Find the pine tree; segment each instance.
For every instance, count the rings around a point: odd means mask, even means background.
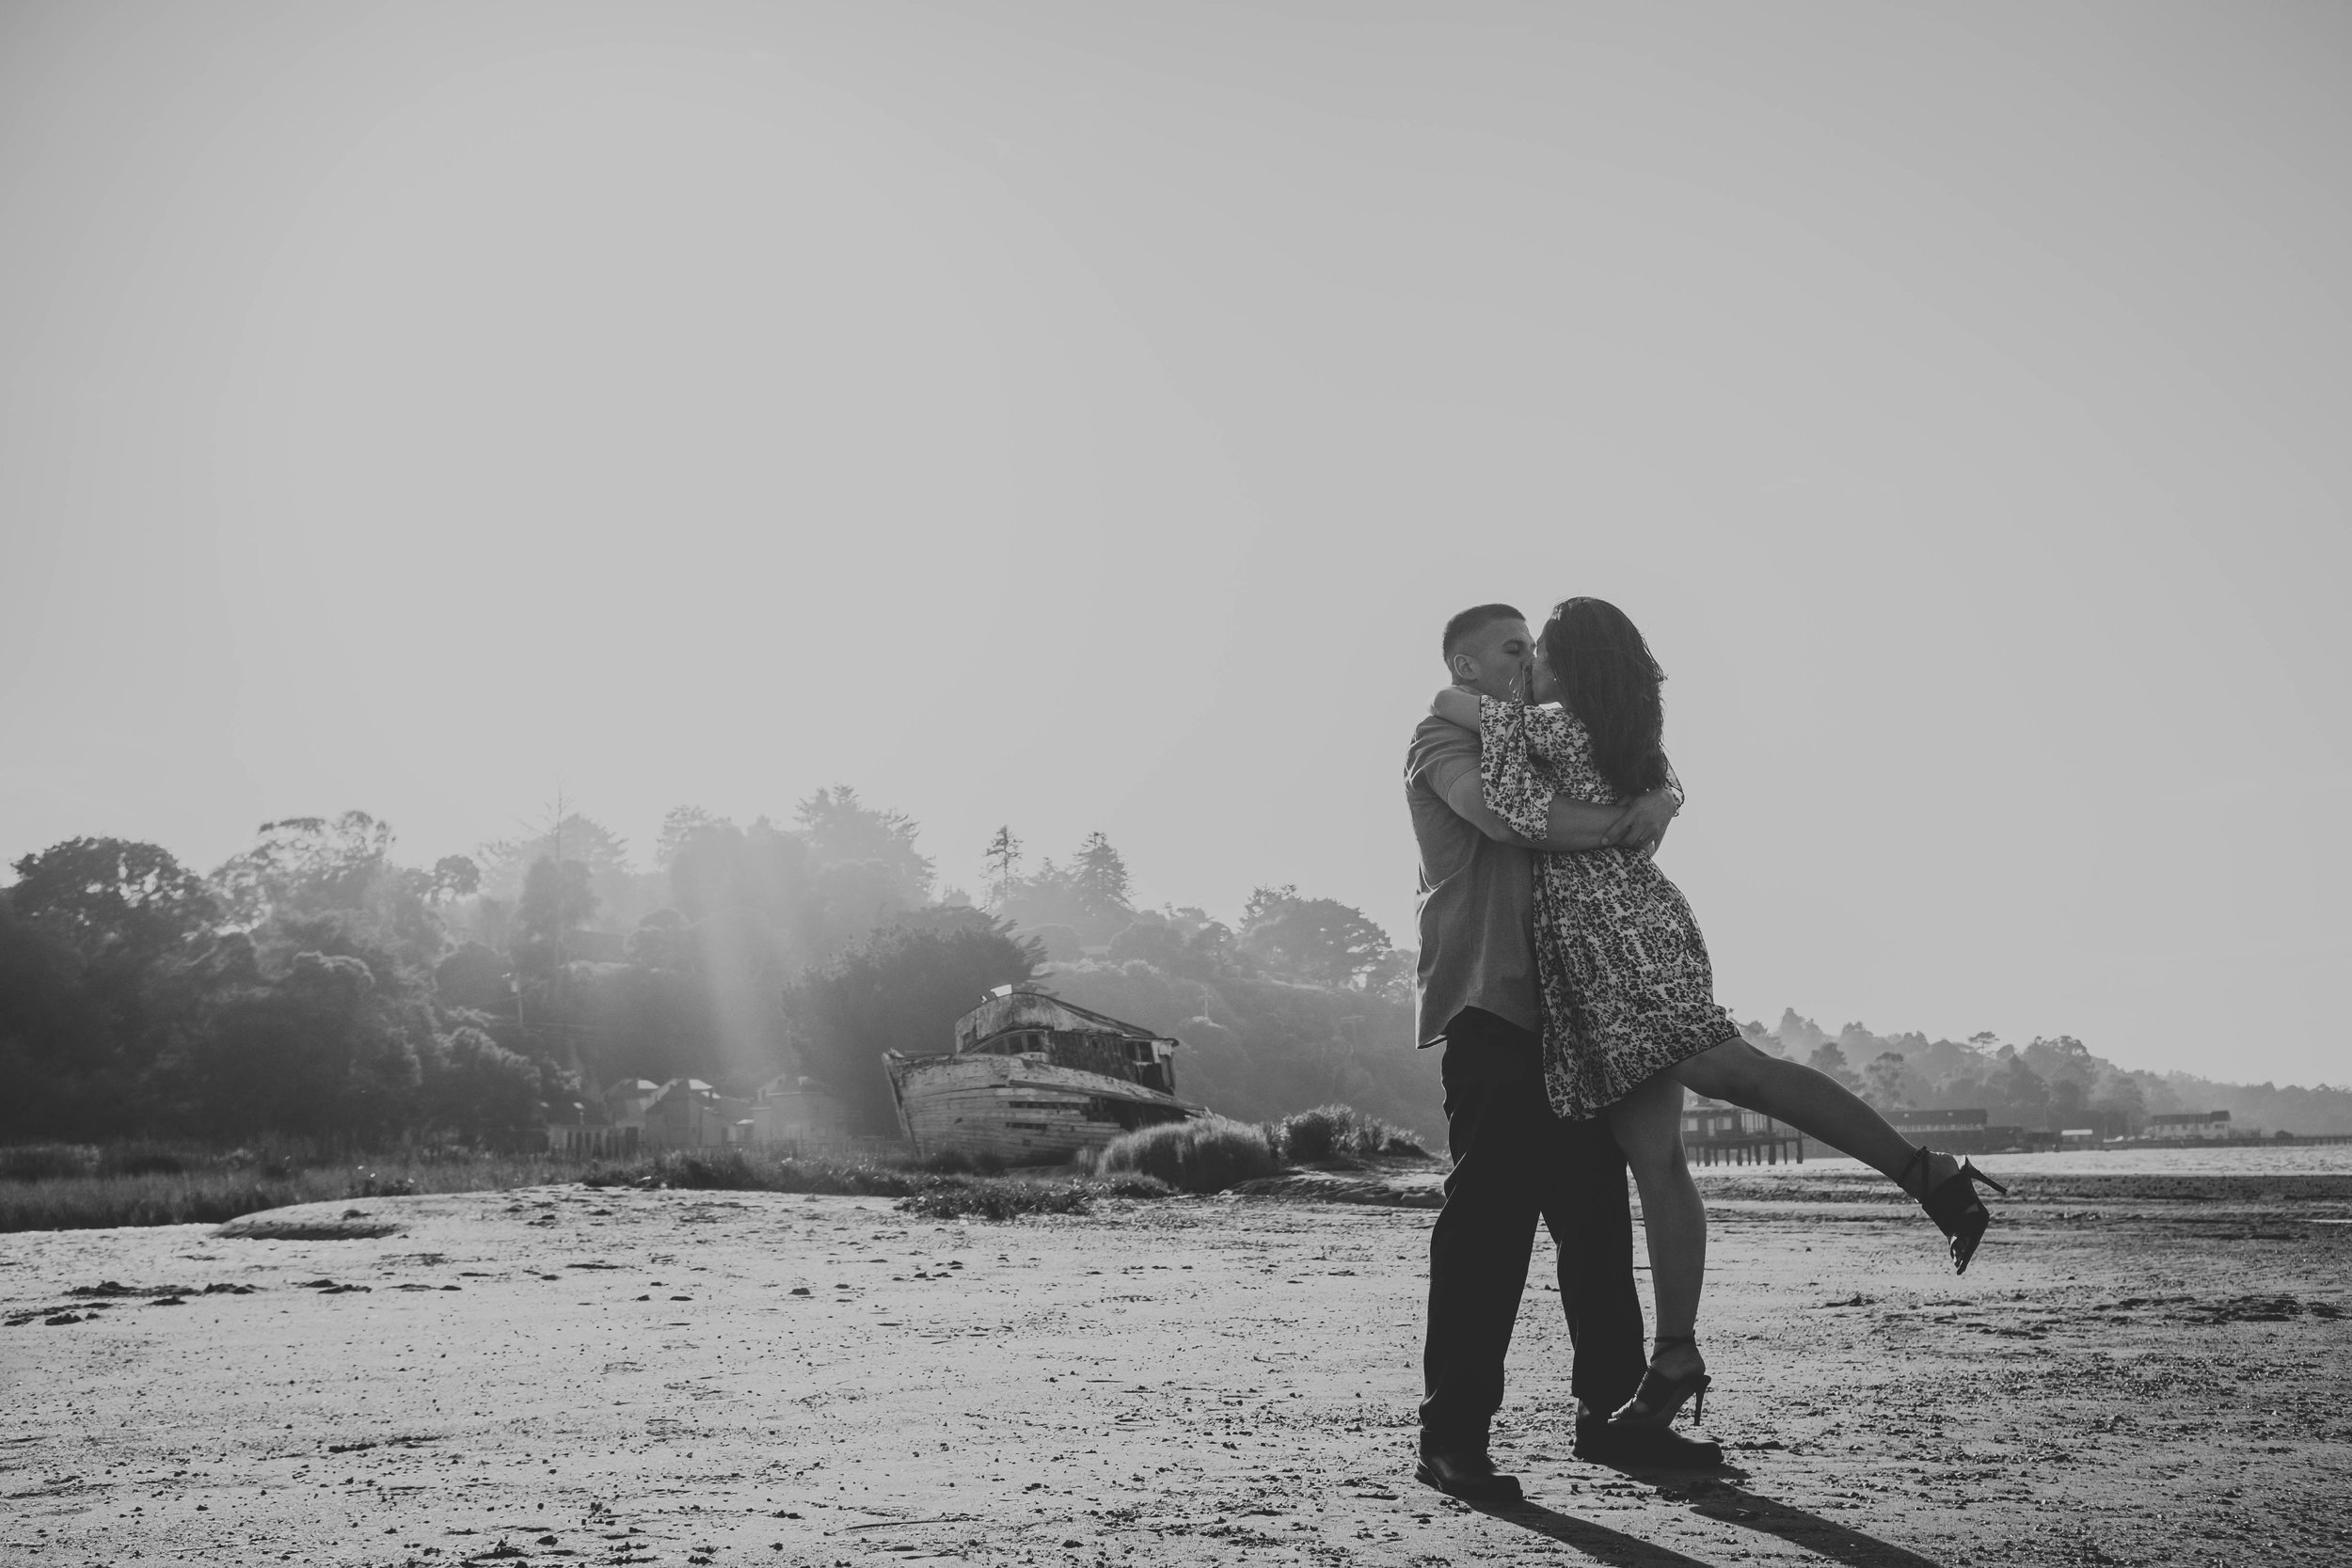
[[[993,910],[1001,906],[1019,879],[1023,850],[1022,843],[1007,825],[1001,825],[990,841],[985,857],[987,871],[985,886],[988,906]]]
[[[1131,911],[1132,878],[1120,853],[1099,830],[1089,834],[1078,850],[1073,869],[1073,886],[1089,915],[1109,916]]]

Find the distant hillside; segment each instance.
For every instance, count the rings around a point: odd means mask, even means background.
[[[2040,1128],[2095,1127],[2110,1137],[2137,1132],[2155,1115],[2228,1110],[2235,1127],[2309,1135],[2352,1135],[2352,1087],[2231,1084],[2189,1074],[2131,1070],[2094,1053],[2074,1037],[2037,1037],[2021,1047],[1984,1033],[1965,1041],[1929,1039],[1921,1034],[1879,1035],[1853,1022],[1834,1035],[1788,1008],[1775,1027],[1751,1021],[1742,1031],[1757,1046],[1830,1070],[1881,1106],[1987,1109],[1994,1122]]]

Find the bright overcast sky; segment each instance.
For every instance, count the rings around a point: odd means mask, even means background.
[[[1406,736],[1438,682],[1438,626],[1467,603],[1602,594],[1636,617],[1670,672],[1668,742],[1692,796],[1664,860],[1701,914],[1728,1006],[1937,1033],[2074,1034],[2126,1065],[2341,1083],[2352,876],[2352,9],[2309,7],[1243,5],[16,4],[0,19],[0,852],[88,832],[152,838],[209,868],[268,817],[369,809],[421,861],[513,832],[556,787],[647,852],[664,810],[684,801],[748,819],[837,780],[918,817],[946,881],[970,886],[998,822],[1055,854],[1099,827],[1127,854],[1144,897],[1234,912],[1256,882],[1358,903],[1410,942],[1413,861],[1399,777]]]

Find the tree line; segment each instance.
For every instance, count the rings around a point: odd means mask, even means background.
[[[953,1021],[998,984],[1102,989],[1104,976],[1140,969],[1245,999],[1189,992],[1176,1034],[1201,1046],[1186,1094],[1245,1117],[1301,1110],[1365,1074],[1343,1064],[1409,1034],[1409,974],[1383,932],[1358,911],[1286,888],[1258,888],[1232,927],[1194,909],[1138,910],[1123,859],[1099,832],[1065,862],[1025,866],[1009,828],[998,833],[984,907],[937,882],[913,820],[836,786],[797,802],[787,826],[762,817],[745,826],[690,806],[665,818],[649,870],[631,864],[625,843],[590,818],[558,812],[540,832],[419,868],[397,862],[390,827],[361,812],[265,823],[250,847],[200,876],[155,844],[77,838],[17,859],[0,916],[0,1137],[101,1139],[164,1135],[242,1141],[271,1132],[365,1147],[398,1139],[509,1139],[619,1080],[698,1077],[739,1094],[780,1076],[839,1095],[863,1132],[893,1130],[881,1052],[948,1050]],[[1359,1097],[1393,1119],[1429,1122],[1408,1063]]]
[[[895,1131],[881,1053],[950,1050],[952,1022],[996,985],[1036,985],[1185,1042],[1177,1063],[1182,1095],[1238,1118],[1267,1119],[1337,1101],[1441,1140],[1435,1053],[1414,1051],[1411,957],[1359,910],[1287,886],[1259,886],[1230,923],[1196,907],[1141,907],[1124,856],[1099,832],[1063,857],[1032,860],[1009,825],[987,847],[979,898],[941,887],[913,819],[834,786],[746,825],[687,806],[665,818],[647,867],[592,818],[558,811],[536,832],[420,867],[399,863],[390,827],[363,813],[266,823],[247,848],[200,875],[154,844],[81,837],[21,857],[0,899],[0,1139],[182,1136],[237,1142],[274,1133],[367,1147],[396,1139],[509,1139],[622,1080],[699,1078],[739,1094],[783,1076],[839,1096],[862,1132]],[[1833,1035],[1789,1010],[1775,1028],[1746,1024],[1748,1038],[1831,1071],[1885,1108],[1983,1107],[1994,1123],[2134,1132],[2156,1113],[2222,1109],[2267,1130],[2352,1133],[2352,1090],[2233,1085],[2123,1069],[2065,1035],[2021,1045],[1876,1035],[1856,1022]]]
[[[2021,1047],[1983,1031],[1963,1041],[1928,1038],[1920,1033],[1880,1036],[1855,1022],[1833,1035],[1788,1008],[1775,1027],[1753,1021],[1742,1027],[1747,1038],[1764,1049],[1794,1057],[1834,1076],[1882,1110],[1982,1108],[1990,1123],[2045,1130],[2090,1129],[2105,1138],[2141,1133],[2153,1116],[2229,1110],[2235,1125],[2312,1135],[2352,1135],[2352,1089],[2321,1085],[2310,1087],[2223,1083],[2186,1073],[2129,1069],[2095,1053],[2074,1036],[2036,1037]]]

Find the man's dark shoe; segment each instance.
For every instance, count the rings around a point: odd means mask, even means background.
[[[1518,1477],[1498,1473],[1485,1449],[1433,1449],[1423,1447],[1416,1471],[1417,1481],[1465,1501],[1508,1504],[1522,1503],[1523,1497]]]
[[[1604,1465],[1639,1468],[1706,1469],[1723,1465],[1722,1447],[1714,1441],[1682,1436],[1667,1427],[1612,1421],[1605,1416],[1580,1405],[1576,1425],[1575,1453],[1578,1458]]]

